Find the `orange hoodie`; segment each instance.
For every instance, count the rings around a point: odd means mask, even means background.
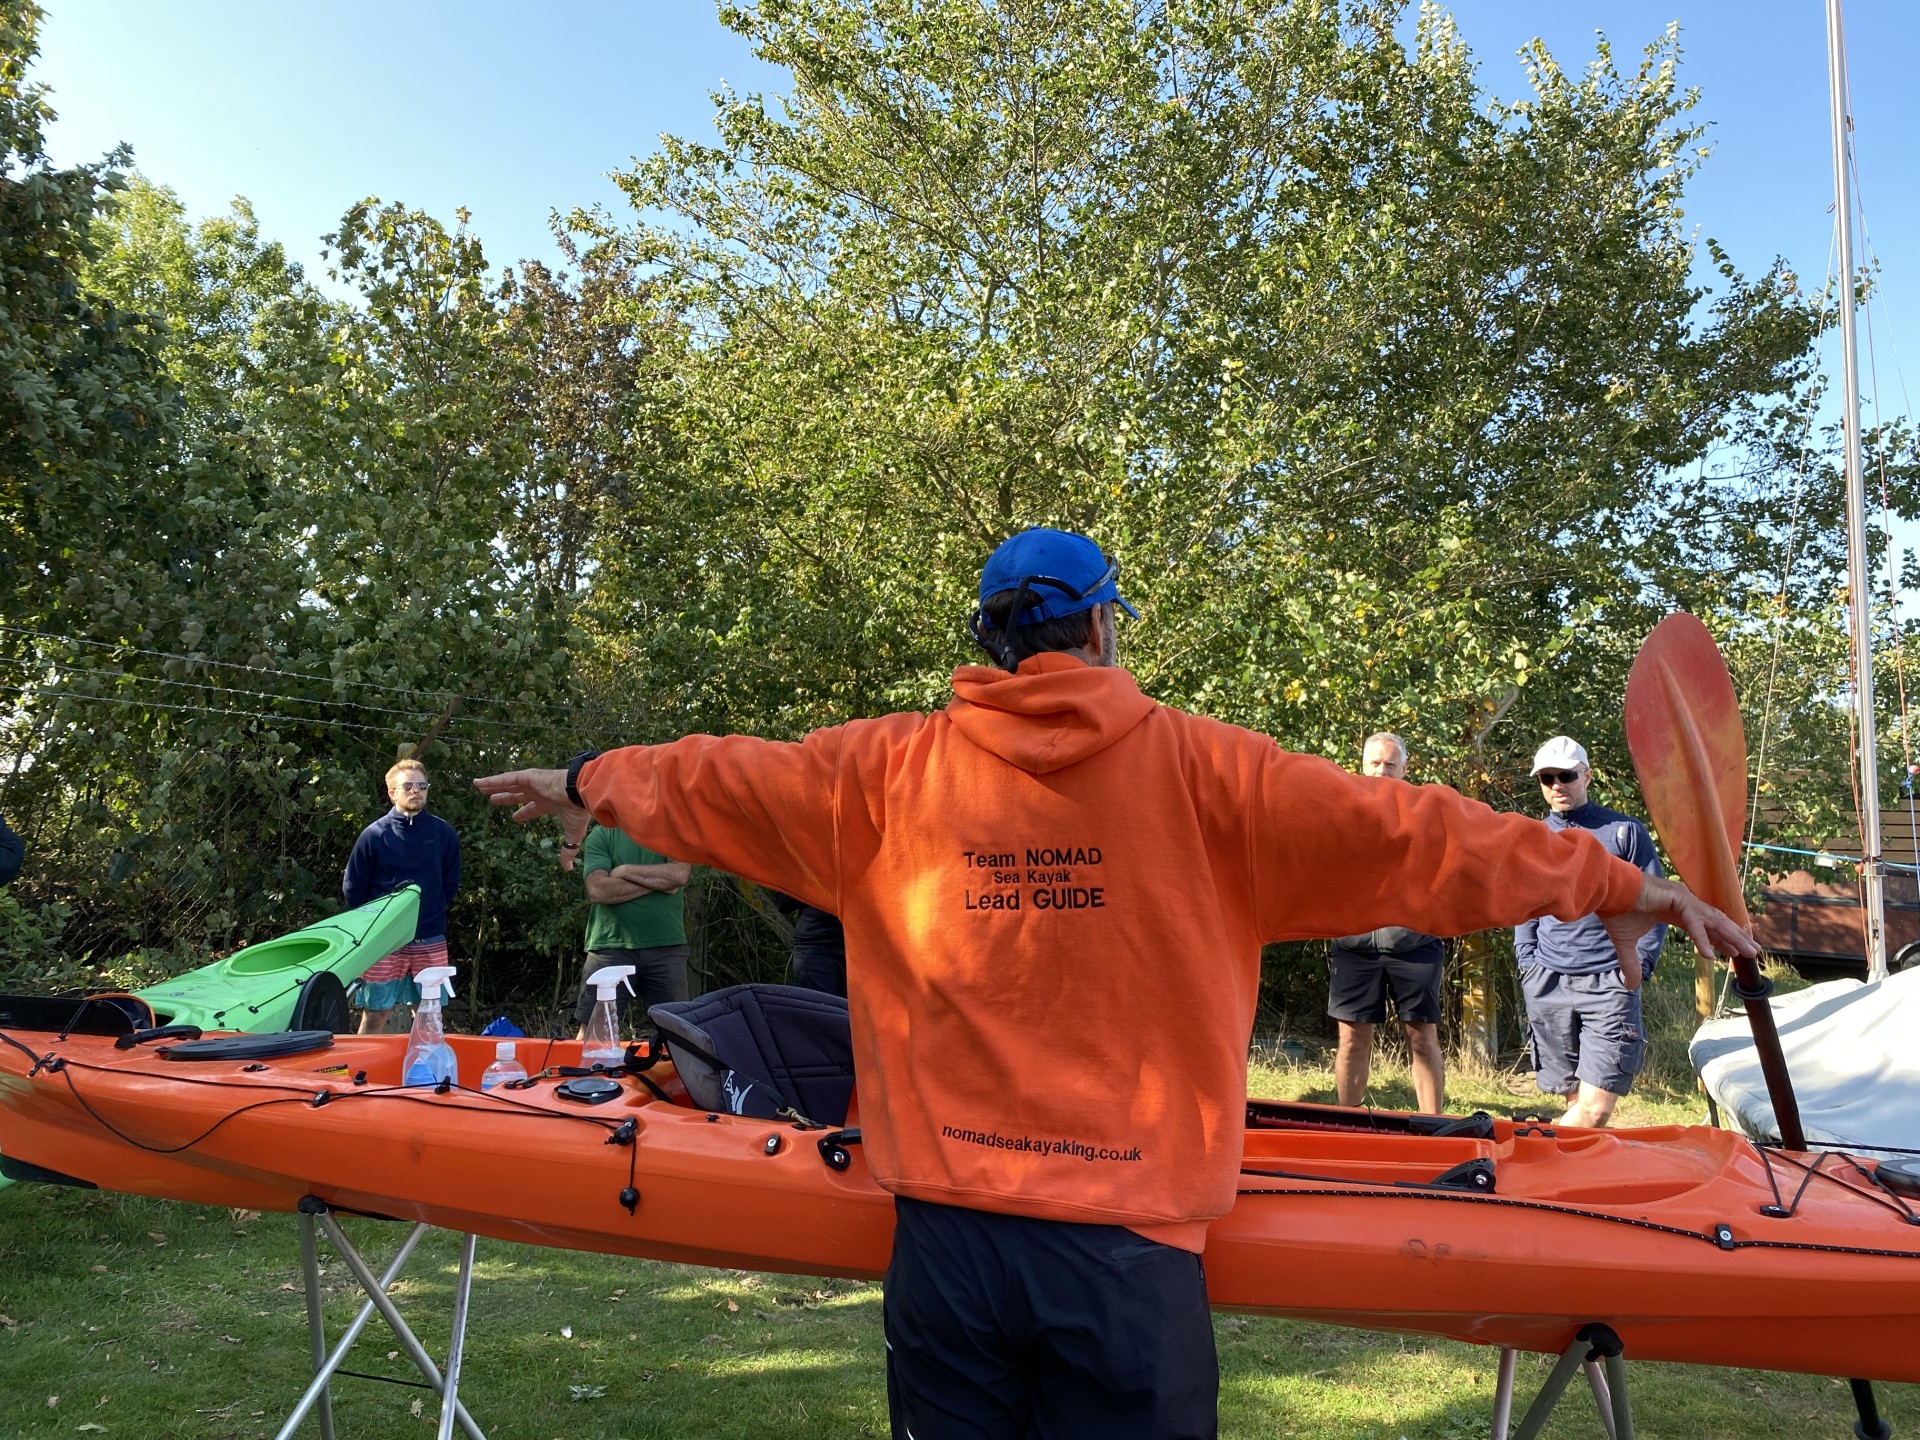
[[[967,666],[954,672],[952,704],[934,716],[899,714],[818,731],[799,743],[693,736],[667,745],[614,750],[583,768],[577,786],[597,819],[662,852],[743,875],[840,915],[846,931],[851,1012],[866,1156],[885,1189],[927,1201],[1070,1221],[1116,1224],[1193,1251],[1234,1199],[1242,1149],[1246,1065],[1262,943],[1402,926],[1444,935],[1633,906],[1643,877],[1578,830],[1555,833],[1531,818],[1499,814],[1448,789],[1352,775],[1321,759],[1288,753],[1267,737],[1156,704],[1124,672],[1055,653],[1029,658],[1016,674]]]

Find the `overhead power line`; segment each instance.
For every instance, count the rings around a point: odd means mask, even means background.
[[[0,684],[0,693],[67,700],[82,704],[108,704],[145,710],[161,710],[199,715],[218,715],[267,721],[279,726],[360,731],[392,737],[396,727],[388,725],[373,725],[321,718],[291,716],[281,713],[235,709],[224,707],[177,704],[138,698],[100,695],[83,692]],[[498,743],[476,737],[441,736],[441,743],[482,748]]]
[[[464,692],[448,689],[438,691],[337,677],[330,674],[307,672],[140,647],[124,641],[109,641],[45,631],[34,628],[0,623],[0,633],[10,633],[69,644],[99,647],[190,664],[307,680],[323,684],[361,688],[399,695],[433,697],[439,702],[445,702]],[[577,715],[580,707],[555,703],[467,694],[467,700],[504,706],[519,705]]]
[[[64,662],[23,657],[0,656],[0,664],[10,664],[22,669],[48,669],[71,675],[102,677],[143,685],[172,687],[295,704],[340,707],[364,712],[401,716],[415,721],[430,720],[438,713],[433,709],[410,709],[373,705],[363,701],[326,697],[309,697],[280,692],[245,689],[214,680],[191,681],[105,669],[69,665]],[[503,721],[467,716],[460,723],[510,730],[566,731],[571,728],[540,720]],[[308,717],[287,717],[304,721]]]

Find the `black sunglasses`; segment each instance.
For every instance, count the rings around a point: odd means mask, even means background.
[[[1579,779],[1581,773],[1577,770],[1544,770],[1537,773],[1537,778],[1542,787],[1556,784],[1563,785],[1570,785]]]

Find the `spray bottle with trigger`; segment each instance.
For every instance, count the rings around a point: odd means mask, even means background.
[[[416,977],[422,995],[410,1031],[402,1072],[404,1085],[435,1085],[441,1081],[457,1078],[456,1057],[445,1037],[441,1014],[442,991],[449,998],[453,993],[451,983],[454,966],[435,966],[421,970]]]
[[[582,1065],[615,1069],[625,1062],[625,1049],[619,1037],[617,990],[623,984],[632,995],[631,977],[635,966],[604,966],[590,974],[587,983],[595,989],[597,998],[583,1035]]]

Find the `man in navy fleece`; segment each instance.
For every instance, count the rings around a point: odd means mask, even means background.
[[[430,785],[424,766],[416,758],[399,760],[385,775],[392,810],[362,830],[352,850],[343,875],[342,892],[348,908],[359,906],[412,882],[420,886],[419,918],[414,941],[368,968],[355,995],[363,1010],[360,1034],[383,1033],[392,1009],[399,1004],[416,1005],[421,994],[414,977],[428,967],[448,964],[446,910],[460,883],[460,843],[449,823],[426,812]]]
[[[1665,937],[1665,925],[1654,926],[1637,942],[1638,974],[1614,946],[1597,915],[1569,922],[1546,916],[1515,928],[1515,945],[1531,1033],[1537,1087],[1569,1101],[1560,1124],[1603,1128],[1645,1060],[1645,1043],[1639,985],[1652,974]],[[1591,802],[1587,797],[1592,776],[1586,749],[1567,736],[1556,736],[1538,748],[1532,771],[1551,810],[1544,823],[1554,831],[1576,826],[1589,831],[1611,853],[1655,876],[1664,874],[1649,833],[1639,821]]]

